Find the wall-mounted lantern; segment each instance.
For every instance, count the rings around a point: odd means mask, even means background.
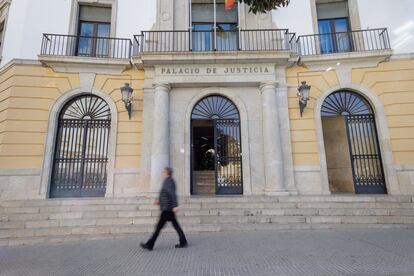
[[[303,112],[305,108],[307,105],[307,101],[309,100],[309,96],[311,87],[310,85],[307,85],[306,81],[302,81],[302,83],[298,88],[298,94],[300,111],[301,117],[303,116]]]
[[[122,97],[122,101],[124,102],[126,110],[128,111],[129,119],[131,119],[132,105],[132,97],[133,89],[131,88],[129,83],[125,83],[125,85],[124,86],[119,89],[121,89]]]

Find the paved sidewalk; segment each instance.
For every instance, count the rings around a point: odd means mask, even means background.
[[[186,249],[174,249],[177,239],[175,235],[165,234],[161,236],[154,251],[146,252],[138,248],[139,241],[143,240],[144,236],[123,238],[111,240],[99,240],[74,243],[34,246],[0,248],[0,275],[112,275],[175,275],[179,276],[212,275],[313,275],[414,275],[414,229],[350,229],[344,230],[267,231],[263,232],[211,233],[187,235],[191,246]]]

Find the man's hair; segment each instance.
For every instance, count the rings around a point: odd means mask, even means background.
[[[173,169],[169,167],[165,167],[164,170],[167,172],[168,176],[172,176],[173,172]]]

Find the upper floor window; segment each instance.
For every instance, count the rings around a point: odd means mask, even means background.
[[[348,1],[342,0],[338,1],[321,1],[316,4],[318,23],[318,28],[320,36],[320,47],[321,53],[328,53],[347,52],[351,51],[351,42],[349,18]]]
[[[218,50],[237,50],[238,46],[238,6],[234,5],[231,9],[226,10],[224,0],[192,0],[191,11],[192,43],[192,49],[195,51],[210,51],[215,49]]]
[[[78,30],[79,38],[77,55],[81,56],[96,57],[107,57],[109,50],[109,41],[111,26],[111,8],[98,6],[81,5],[79,8],[79,15]]]

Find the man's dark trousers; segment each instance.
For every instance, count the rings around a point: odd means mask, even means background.
[[[179,236],[180,244],[182,245],[187,244],[187,241],[184,233],[176,219],[175,214],[173,211],[162,211],[161,214],[158,224],[157,223],[155,231],[152,236],[149,240],[148,240],[146,244],[149,248],[153,248],[153,247],[158,236],[163,227],[165,226],[166,222],[171,221],[173,226],[177,232]]]

